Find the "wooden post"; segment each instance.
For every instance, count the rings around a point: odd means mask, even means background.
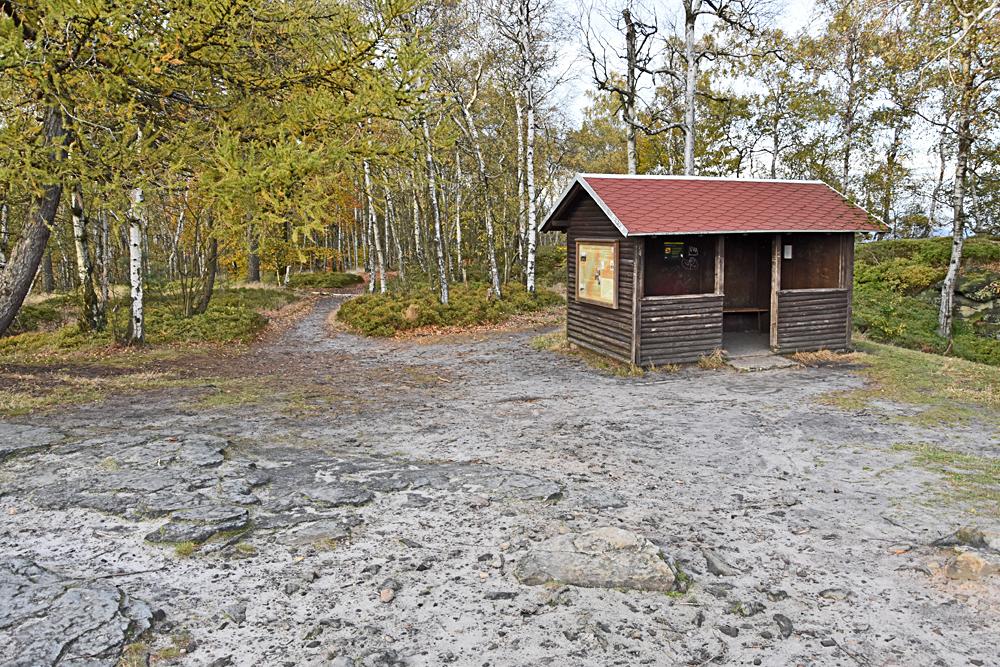
[[[842,235],[841,252],[841,287],[847,291],[847,302],[845,346],[845,350],[850,350],[851,346],[853,326],[852,306],[853,300],[853,280],[855,233],[847,233]]]
[[[778,319],[779,315],[778,304],[778,292],[780,288],[782,247],[780,234],[774,234],[772,244],[772,261],[771,284],[770,317],[770,329],[769,344],[772,350],[778,351]]]
[[[724,294],[724,266],[725,238],[724,234],[717,237],[716,250],[715,267],[714,294],[719,295]]]
[[[644,241],[642,237],[634,238],[633,267],[633,274],[632,333],[631,350],[632,362],[637,365],[640,363],[641,329],[641,310],[640,303],[644,289],[643,281],[644,271]]]

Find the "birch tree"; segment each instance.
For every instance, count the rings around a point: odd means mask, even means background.
[[[990,131],[998,120],[997,108],[1000,103],[1000,28],[996,19],[1000,11],[1000,3],[981,0],[955,0],[947,6],[928,5],[929,18],[940,24],[944,42],[932,41],[930,47],[938,49],[927,67],[939,67],[945,101],[953,110],[953,120],[948,129],[956,141],[953,181],[952,210],[952,243],[947,273],[942,283],[937,334],[951,341],[953,333],[954,293],[961,267],[967,220],[967,191],[970,160],[977,141],[985,133]]]
[[[649,136],[687,127],[682,123],[670,122],[665,111],[643,102],[642,95],[644,78],[654,83],[654,61],[658,55],[654,48],[658,29],[654,18],[643,18],[638,15],[644,10],[636,0],[626,0],[624,4],[603,12],[597,12],[592,5],[586,9],[581,21],[585,55],[591,66],[592,80],[598,90],[612,93],[621,108],[621,117],[625,125],[627,168],[629,174],[636,174],[638,169],[637,131]],[[609,26],[623,40],[624,48],[612,45],[603,34]],[[593,16],[601,13],[604,25],[597,28],[593,27]],[[645,122],[640,115],[640,105],[645,106]],[[624,75],[620,74],[616,65],[624,66]]]

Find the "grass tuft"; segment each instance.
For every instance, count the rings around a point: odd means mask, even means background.
[[[719,370],[726,367],[728,365],[722,351],[718,349],[707,355],[703,355],[698,359],[697,363],[700,368],[707,370]]]

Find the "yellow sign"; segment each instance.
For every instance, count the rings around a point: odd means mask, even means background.
[[[617,309],[617,279],[618,243],[614,241],[577,241],[577,300],[584,301]]]

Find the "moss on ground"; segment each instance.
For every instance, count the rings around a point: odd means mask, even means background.
[[[186,317],[175,298],[162,295],[150,297],[145,303],[146,352],[152,347],[179,344],[249,343],[269,321],[263,311],[275,310],[297,300],[298,296],[287,291],[272,289],[230,288],[217,291],[208,310],[201,314]],[[115,346],[127,330],[128,308],[118,302],[110,313],[108,328],[100,332],[83,331],[77,324],[68,324],[53,330],[38,329],[0,338],[0,364],[22,364],[68,360],[101,360],[107,356],[108,348]]]
[[[1000,518],[1000,458],[956,452],[939,446],[926,443],[904,443],[893,445],[892,450],[913,453],[913,461],[916,465],[939,475],[944,483],[944,488],[935,487],[935,495],[943,501],[960,503],[971,513]]]
[[[851,358],[860,364],[860,373],[870,381],[865,388],[827,394],[826,401],[845,409],[861,409],[869,406],[873,401],[882,400],[913,405],[922,410],[913,419],[919,423],[929,425],[950,424],[977,419],[985,424],[1000,425],[1000,368],[951,357],[945,357],[867,341],[856,344],[862,353]]]
[[[535,294],[530,294],[519,284],[508,284],[503,289],[504,299],[494,298],[488,285],[487,284],[452,285],[448,305],[439,304],[436,292],[425,289],[399,293],[363,295],[350,300],[341,306],[337,318],[352,330],[367,335],[383,337],[426,327],[469,327],[486,324],[499,324],[516,315],[534,312],[562,303],[562,297],[547,290],[540,290]]]
[[[109,395],[136,391],[201,385],[205,380],[184,369],[165,371],[159,370],[164,364],[190,359],[193,354],[249,342],[258,335],[268,321],[267,314],[299,299],[286,290],[229,288],[218,290],[208,312],[185,318],[175,298],[159,295],[147,300],[147,344],[140,347],[125,346],[115,341],[117,332],[122,331],[121,312],[112,313],[111,326],[103,332],[83,332],[76,323],[50,330],[45,328],[0,338],[0,377],[4,382],[0,394],[0,414],[10,416],[99,400]]]

